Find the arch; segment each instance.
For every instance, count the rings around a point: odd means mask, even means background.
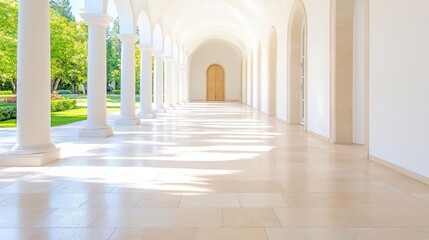
[[[164,56],[167,57],[172,57],[172,43],[171,38],[169,34],[167,34],[166,38],[165,36],[164,47]]]
[[[353,26],[354,8],[354,4],[355,0],[332,0],[331,3],[331,139],[333,143],[340,144],[353,144],[353,55],[353,36],[354,30]],[[341,58],[341,62],[336,60]]]
[[[129,0],[114,0],[114,1],[118,15],[120,28],[120,33],[123,34],[135,34],[136,26],[135,26],[133,9],[132,4]]]
[[[219,64],[212,64],[207,68],[206,73],[206,78],[207,96],[206,94],[207,101],[224,101],[225,99],[225,70],[223,66]]]
[[[307,46],[306,31],[307,20],[305,6],[300,0],[295,2],[292,8],[289,21],[288,38],[288,79],[287,83],[288,99],[288,124],[295,125],[303,124],[306,128],[307,118],[307,54],[306,50]]]
[[[274,26],[273,26],[271,30],[270,39],[269,38],[268,57],[268,62],[269,66],[268,73],[268,114],[271,116],[276,116],[277,114],[277,32]]]
[[[153,39],[154,51],[157,52],[163,52],[163,36],[161,28],[159,24],[156,24],[154,28]]]
[[[137,21],[138,33],[139,33],[140,41],[141,44],[150,45],[152,44],[152,33],[150,20],[147,14],[143,11],[139,14]]]

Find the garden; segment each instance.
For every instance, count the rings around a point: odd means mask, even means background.
[[[54,127],[85,120],[87,119],[87,109],[86,105],[87,101],[87,96],[82,94],[71,94],[65,91],[60,91],[65,93],[63,96],[54,91],[51,95],[51,126]],[[17,106],[16,102],[17,98],[13,92],[8,90],[9,91],[0,91],[0,128],[11,128],[16,127]],[[109,114],[121,111],[120,110],[120,95],[116,94],[107,94],[107,113]],[[139,101],[138,96],[135,101]]]

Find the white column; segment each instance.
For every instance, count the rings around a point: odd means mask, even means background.
[[[31,0],[19,0],[18,29],[17,77],[18,82],[17,87],[17,144],[8,155],[0,157],[0,166],[40,166],[60,158],[60,151],[51,143],[50,126],[50,20],[50,8],[48,0],[37,1]]]
[[[164,59],[165,67],[165,75],[166,89],[165,94],[166,100],[165,104],[167,109],[171,109],[174,110],[175,108],[173,104],[173,62],[171,58],[166,58]]]
[[[155,92],[155,110],[153,110],[157,113],[165,113],[166,111],[164,105],[164,91],[163,70],[163,53],[161,52],[155,52],[154,55],[154,72]]]
[[[152,119],[156,118],[156,114],[153,112],[152,105],[153,92],[152,75],[152,57],[153,45],[145,45],[141,44],[137,46],[140,48],[141,55],[141,59],[140,68],[141,68],[140,75],[140,111],[138,115],[139,119]]]
[[[98,138],[102,138],[112,136],[113,132],[112,128],[107,124],[106,103],[106,84],[107,80],[106,73],[106,26],[112,21],[111,17],[105,14],[81,14],[82,17],[88,25],[88,78],[87,115],[87,124],[79,133],[79,137]]]
[[[179,93],[180,86],[179,75],[180,63],[178,62],[174,62],[174,76],[173,85],[174,93],[173,104],[176,106],[180,106]]]
[[[138,39],[138,36],[134,34],[122,34],[117,36],[122,41],[121,62],[121,114],[120,119],[116,120],[115,124],[119,126],[127,126],[140,125],[140,120],[136,117],[135,102],[135,76],[136,72],[135,65],[135,44]]]
[[[179,71],[180,79],[180,91],[179,98],[181,106],[186,104],[185,97],[185,66],[186,65],[182,64],[180,66],[180,73]]]
[[[189,103],[189,86],[188,69],[186,65],[185,64],[184,71],[184,89],[185,87],[184,93],[185,103]]]

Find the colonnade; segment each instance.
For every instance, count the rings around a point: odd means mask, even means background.
[[[18,45],[18,76],[17,107],[18,111],[17,122],[17,143],[7,156],[0,156],[0,166],[40,166],[60,158],[60,150],[51,142],[50,97],[50,12],[49,1],[19,0]],[[151,119],[156,118],[156,114],[166,113],[166,109],[176,108],[187,101],[187,78],[186,67],[175,60],[165,57],[164,53],[153,51],[154,47],[150,45],[138,45],[141,51],[140,113],[136,114],[135,99],[135,46],[138,40],[138,36],[134,34],[122,34],[118,36],[122,44],[121,79],[121,109],[120,118],[115,121],[115,125],[140,125],[140,119]],[[106,72],[106,27],[114,20],[106,14],[85,13],[80,15],[88,25],[88,62],[87,121],[85,127],[79,131],[79,137],[86,138],[101,138],[113,136],[113,128],[107,124],[106,101],[107,97],[106,88],[107,79]],[[154,59],[154,73],[152,77],[152,55]]]

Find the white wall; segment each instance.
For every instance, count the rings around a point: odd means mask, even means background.
[[[370,153],[374,156],[425,176],[429,178],[429,149],[428,145],[429,127],[429,69],[428,65],[429,47],[429,29],[427,25],[429,21],[429,1],[425,0],[378,0],[370,2],[370,117]]]
[[[190,72],[190,100],[206,100],[206,73],[208,68],[213,64],[218,64],[224,67],[225,73],[226,96],[225,97],[227,101],[241,101],[241,58],[234,49],[230,45],[218,41],[215,43],[208,43],[197,50],[191,59]]]

